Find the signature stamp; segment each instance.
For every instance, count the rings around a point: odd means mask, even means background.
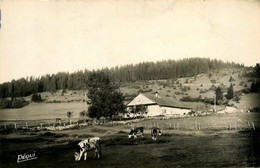
[[[36,155],[36,151],[32,152],[34,153],[29,154],[23,153],[25,154],[19,154],[17,158],[17,163],[19,163],[32,160],[37,159]]]

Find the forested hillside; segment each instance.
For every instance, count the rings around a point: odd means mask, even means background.
[[[188,77],[215,70],[219,70],[224,68],[239,67],[243,67],[243,65],[232,63],[225,63],[222,61],[216,59],[212,60],[207,58],[190,58],[176,61],[174,60],[160,61],[155,63],[153,62],[145,62],[134,65],[132,64],[119,67],[108,68],[104,68],[96,71],[103,71],[107,75],[108,75],[112,82],[116,84],[133,82],[141,80],[150,80],[169,79],[173,79],[181,77]],[[11,97],[18,97],[27,96],[31,94],[46,91],[54,91],[62,89],[76,90],[84,88],[86,85],[88,75],[92,72],[88,70],[81,71],[73,73],[60,72],[60,73],[50,75],[50,74],[36,78],[32,77],[23,78],[9,82],[4,83],[0,85],[0,98]]]

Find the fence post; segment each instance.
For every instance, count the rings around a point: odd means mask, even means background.
[[[26,121],[26,129],[28,129],[28,123]]]
[[[255,129],[254,122],[252,122],[252,126],[255,131]]]
[[[41,122],[40,126],[41,124],[41,129],[42,131],[42,126],[43,124]]]
[[[231,130],[231,123],[229,123],[229,130]]]
[[[242,130],[243,129],[239,122],[237,123],[237,127],[241,129]]]
[[[6,131],[6,125],[4,123],[4,128]]]
[[[17,125],[18,124],[14,123],[15,128],[17,131]]]
[[[169,123],[170,129],[171,127],[171,123]]]
[[[248,122],[247,121],[249,129],[252,129],[250,127],[250,123]]]

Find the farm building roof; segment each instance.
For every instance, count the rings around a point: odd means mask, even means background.
[[[140,93],[144,96],[156,104],[160,105],[161,106],[175,107],[180,108],[189,109],[194,108],[195,104],[185,103],[182,102],[174,99],[172,98],[166,97],[168,98],[162,97],[157,97],[154,95],[153,95],[146,93]],[[128,103],[131,104],[131,103],[132,102]],[[128,105],[131,106],[133,105]]]

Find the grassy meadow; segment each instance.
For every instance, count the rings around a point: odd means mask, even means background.
[[[242,94],[239,103],[232,101],[229,102],[238,108],[237,113],[225,114],[213,114],[202,116],[166,119],[158,118],[151,118],[126,121],[126,124],[114,124],[108,123],[100,125],[93,125],[80,127],[76,129],[48,131],[44,130],[14,130],[9,131],[1,130],[0,135],[0,167],[67,167],[138,167],[231,167],[260,167],[259,141],[260,113],[246,113],[247,109],[259,106],[260,94],[248,93],[250,94]],[[251,83],[250,79],[242,76],[242,72],[230,69],[211,74],[202,74],[195,77],[181,78],[174,80],[157,80],[143,81],[127,84],[121,84],[120,90],[126,97],[128,102],[140,92],[153,92],[158,91],[162,97],[171,97],[178,100],[184,96],[199,97],[213,97],[214,91],[211,89],[212,85],[221,86],[225,89],[232,83],[235,91],[250,87]],[[88,107],[85,102],[85,90],[74,91],[67,90],[64,94],[62,91],[52,92],[44,92],[40,94],[44,102],[40,103],[30,103],[29,105],[19,109],[0,109],[0,125],[10,124],[10,127],[14,127],[13,123],[24,124],[27,122],[29,126],[34,125],[55,123],[57,118],[61,118],[63,122],[68,123],[67,111],[73,111],[72,121],[77,121],[81,119],[79,113]],[[102,156],[100,160],[93,159],[94,153],[90,152],[86,161],[75,162],[74,155],[78,142],[84,139],[99,136],[102,140]],[[128,139],[128,134],[131,127],[144,126],[144,138]],[[17,163],[17,155],[26,153],[29,154],[35,151],[37,159],[21,163]],[[159,137],[157,141],[153,141],[150,134],[151,128],[155,126],[159,127],[162,131],[163,135]],[[28,96],[24,98],[29,101],[32,96]],[[233,80],[229,81],[231,75]]]
[[[201,74],[196,77],[181,78],[174,80],[158,80],[142,81],[134,83],[125,84],[121,84],[120,90],[127,98],[126,104],[128,102],[141,91],[146,92],[154,93],[159,90],[159,94],[163,97],[171,97],[178,100],[185,96],[189,96],[195,98],[200,96],[203,98],[207,97],[213,99],[214,91],[210,89],[213,85],[218,86],[220,85],[224,88],[228,88],[232,82],[235,91],[250,87],[251,83],[250,79],[242,75],[243,71],[234,69],[232,69],[219,71],[218,73],[205,74]],[[44,101],[43,103],[30,103],[29,105],[19,109],[0,109],[0,124],[9,121],[26,121],[24,120],[33,121],[40,120],[40,122],[46,121],[51,122],[57,118],[60,118],[65,121],[68,120],[66,115],[68,111],[73,111],[72,121],[76,121],[80,119],[79,113],[88,108],[84,101],[86,97],[85,96],[86,91],[82,90],[74,91],[66,91],[64,94],[61,90],[56,92],[45,92],[41,93],[41,96]],[[249,93],[251,94],[242,94],[241,99],[239,103],[230,100],[230,104],[234,104],[239,110],[237,111],[246,111],[247,109],[259,106],[260,94]],[[30,102],[31,95],[24,98]],[[231,82],[230,80],[231,75],[233,80]]]
[[[201,123],[209,122],[215,125],[238,121],[242,122],[247,121],[254,121],[259,117],[259,113],[236,113],[238,114],[215,115],[203,116],[191,118],[185,118],[164,120],[156,119],[147,120],[138,122],[131,125],[116,125],[112,126],[104,125],[94,125],[74,130],[52,131],[20,131],[10,134],[5,135],[1,134],[0,136],[1,152],[0,150],[1,167],[70,167],[167,167],[255,167],[260,166],[260,154],[258,149],[259,139],[259,122],[255,129],[245,127],[231,130],[210,128],[204,129],[193,129],[192,125],[194,122]],[[102,139],[102,152],[101,159],[97,160],[94,159],[94,152],[89,152],[87,161],[82,160],[77,163],[74,159],[74,154],[78,142],[83,139],[97,136]],[[131,126],[145,126],[144,138],[139,137],[136,139],[128,139],[128,135]],[[37,159],[30,161],[19,163],[16,162],[18,154],[31,153],[36,150]],[[161,127],[163,135],[159,137],[157,141],[152,141],[150,133],[150,127],[155,123]],[[190,125],[191,129],[175,128],[167,128],[162,126],[169,123],[177,123]]]

